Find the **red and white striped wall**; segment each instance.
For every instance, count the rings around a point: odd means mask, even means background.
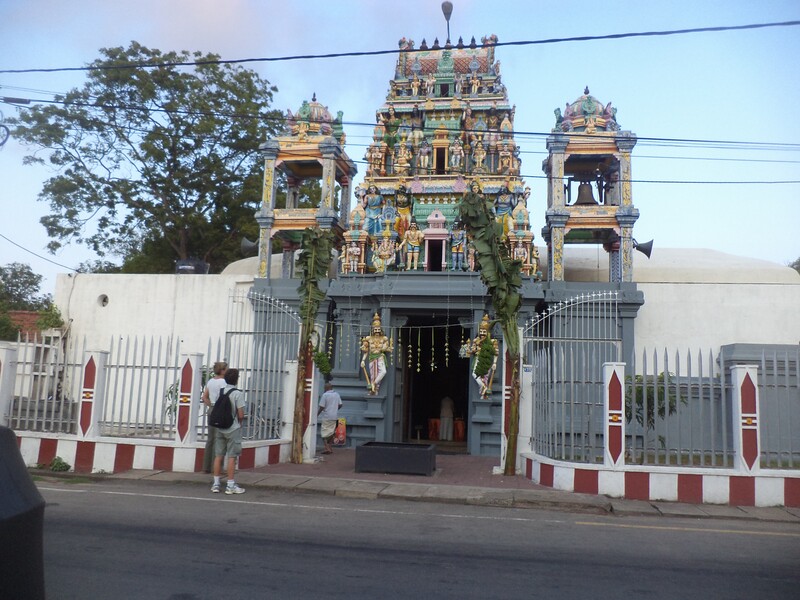
[[[624,453],[625,428],[624,407],[624,363],[605,363],[604,368],[605,451],[603,465],[581,464],[555,460],[532,453],[521,454],[525,476],[541,485],[565,491],[605,495],[611,497],[650,501],[674,501],[692,503],[725,504],[739,506],[777,506],[800,507],[800,471],[760,469],[759,402],[756,365],[739,365],[731,368],[734,393],[733,408],[735,465],[730,469],[707,469],[682,467],[626,465]]]
[[[55,457],[59,457],[71,466],[76,473],[119,473],[133,469],[184,472],[201,472],[203,466],[204,444],[199,443],[194,446],[180,445],[170,441],[155,441],[136,439],[135,443],[123,442],[115,438],[102,438],[86,440],[77,435],[57,435],[35,432],[16,431],[16,436],[23,459],[27,466],[48,465]],[[239,469],[248,469],[275,464],[288,459],[289,440],[269,440],[271,441],[244,442],[239,462]]]
[[[190,401],[200,396],[201,386],[200,374],[201,354],[188,354],[181,357],[176,433],[170,440],[124,439],[99,436],[101,417],[105,400],[105,379],[102,375],[109,353],[101,351],[87,351],[84,358],[82,396],[78,419],[78,434],[57,434],[22,431],[15,432],[23,459],[27,466],[48,465],[55,457],[59,457],[71,466],[75,472],[90,473],[118,473],[133,469],[186,472],[198,472],[202,470],[205,444],[197,441],[197,430],[190,425],[197,422],[200,403]],[[289,456],[289,440],[244,441],[242,454],[239,459],[239,469],[246,469],[265,466],[287,460]]]
[[[800,475],[795,471],[763,470],[757,475],[744,475],[735,470],[700,469],[628,466],[623,469],[610,469],[603,466],[583,465],[552,460],[534,455],[523,455],[525,476],[538,484],[564,491],[601,495],[617,498],[651,501],[673,501],[697,504],[701,503],[740,506],[777,506],[800,507]]]

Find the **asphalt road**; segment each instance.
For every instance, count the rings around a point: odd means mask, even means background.
[[[136,482],[77,483],[66,481],[38,483],[48,504],[45,513],[45,574],[48,599],[131,598],[186,600],[226,598],[369,598],[462,599],[565,598],[796,599],[800,596],[800,525],[702,519],[628,518],[581,515],[557,512],[394,501],[342,499],[327,495],[279,493],[255,489],[237,497],[210,493],[206,486]]]

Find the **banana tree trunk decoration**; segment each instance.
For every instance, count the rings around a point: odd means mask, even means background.
[[[496,318],[502,330],[507,352],[506,360],[511,369],[507,435],[507,449],[504,470],[504,475],[514,475],[516,471],[517,442],[519,425],[520,376],[519,372],[520,342],[517,319],[521,301],[519,290],[521,286],[521,261],[512,259],[507,246],[503,240],[503,226],[495,220],[492,203],[482,192],[479,181],[475,179],[470,184],[470,189],[463,196],[459,207],[461,220],[473,241],[476,257],[482,280],[491,296]]]
[[[304,397],[307,364],[312,364],[313,348],[311,341],[316,315],[320,304],[326,294],[320,290],[319,282],[328,278],[333,242],[333,232],[315,227],[304,230],[301,240],[301,250],[298,260],[298,267],[301,274],[301,283],[298,289],[300,301],[300,315],[302,320],[301,337],[299,349],[292,443],[291,463],[303,463],[303,438],[306,418]]]

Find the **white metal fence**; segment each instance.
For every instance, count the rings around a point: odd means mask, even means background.
[[[644,349],[640,355],[632,357],[626,365],[625,395],[626,403],[626,462],[630,464],[667,465],[706,467],[734,467],[734,461],[731,383],[719,366],[712,352],[676,352],[671,356],[665,351],[652,353]]]
[[[224,360],[241,371],[238,387],[244,391],[248,407],[243,431],[245,439],[272,439],[278,437],[281,424],[280,410],[287,361],[297,357],[300,331],[300,320],[296,313],[283,303],[269,297],[251,293],[231,293],[228,305],[228,327],[224,338],[210,339],[201,347],[188,346],[181,339],[172,337],[115,336],[101,350],[108,353],[106,367],[101,375],[105,380],[104,413],[100,421],[100,434],[106,436],[172,439],[175,433],[181,358],[188,354],[202,354],[203,379],[209,376],[214,362]],[[19,338],[17,345],[17,370],[9,418],[12,429],[75,434],[83,383],[83,361],[87,346],[85,338],[48,336]],[[200,411],[197,427],[199,437],[205,437],[204,411]]]

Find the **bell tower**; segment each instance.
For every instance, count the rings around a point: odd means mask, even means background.
[[[282,134],[261,144],[259,148],[265,161],[261,210],[255,215],[260,228],[258,277],[270,279],[271,241],[273,237],[280,239],[284,250],[282,276],[291,279],[295,251],[299,246],[300,235],[305,228],[317,225],[324,229],[334,229],[340,238],[350,210],[350,194],[351,182],[357,171],[355,164],[344,151],[345,137],[342,127],[342,112],[334,118],[326,107],[319,103],[315,94],[310,102],[304,101],[297,113],[287,112],[285,129]],[[300,184],[307,179],[321,180],[321,198],[317,208],[298,208]],[[286,174],[287,196],[285,208],[275,208],[276,182],[276,169]],[[335,208],[336,184],[342,189],[338,212]]]
[[[582,96],[572,103],[567,103],[563,115],[560,108],[555,110],[556,124],[547,140],[548,157],[543,164],[543,170],[548,178],[546,224],[541,231],[548,247],[548,281],[564,281],[564,244],[600,244],[609,254],[609,282],[632,282],[633,225],[640,214],[633,204],[631,189],[631,152],[637,141],[635,134],[621,130],[616,120],[616,110],[610,102],[604,105],[591,95],[587,86]]]

